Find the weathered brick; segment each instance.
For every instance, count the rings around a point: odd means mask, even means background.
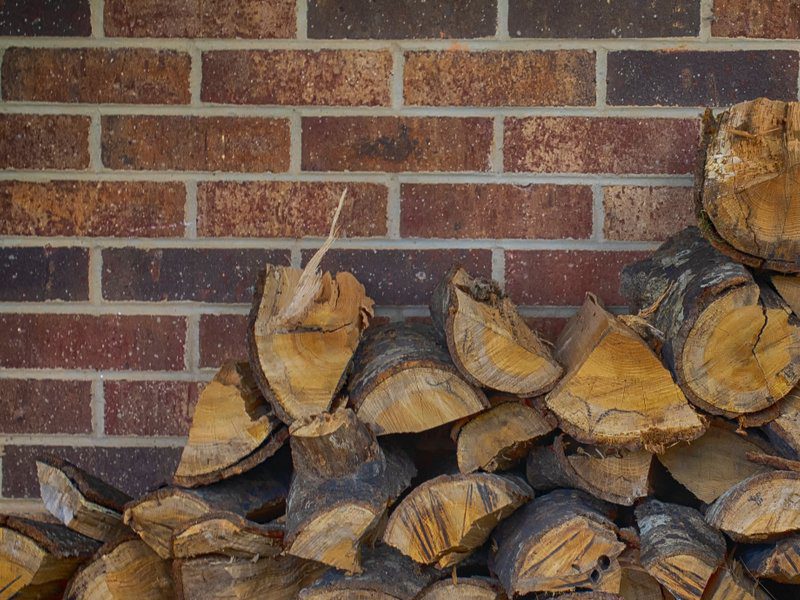
[[[112,370],[181,370],[184,366],[184,343],[186,331],[185,318],[171,316],[56,314],[1,314],[0,319],[0,367],[19,368],[105,369]]]
[[[184,209],[186,192],[183,182],[124,182],[56,181],[44,182],[0,181],[0,234],[8,235],[63,236],[181,237],[184,232]]]
[[[89,164],[88,138],[90,118],[84,116],[60,115],[0,114],[0,168],[23,169],[85,169]]]
[[[285,171],[289,164],[289,128],[287,120],[255,117],[138,116],[109,116],[102,118],[102,159],[106,167],[118,169],[185,170],[209,171],[214,170],[251,172],[268,171]]]
[[[198,235],[214,237],[274,237],[300,238],[306,236],[327,236],[330,227],[332,216],[343,190],[347,188],[346,202],[340,219],[342,237],[372,237],[385,235],[387,231],[387,189],[384,185],[365,183],[294,182],[278,181],[226,182],[200,182],[197,194],[198,212],[197,221]]]
[[[784,39],[800,39],[800,4],[795,0],[770,0],[766,2],[762,0],[713,0],[713,15],[711,30],[713,36],[722,37],[738,37]]]
[[[71,462],[135,497],[140,495],[170,480],[179,461],[182,449],[173,447],[142,448],[138,447],[108,447],[92,446],[88,447],[40,446],[4,446],[2,464],[2,496],[14,498],[39,498],[39,489],[35,464],[36,458],[44,454],[54,454]]]
[[[89,0],[4,0],[0,5],[0,36],[91,36],[91,21]]]
[[[248,51],[216,51],[203,53],[201,99],[207,102],[238,104],[315,105],[364,106],[388,105],[390,101],[389,85],[392,68],[392,57],[388,51],[351,50],[274,50],[268,51],[252,50]]]
[[[289,264],[289,252],[281,250],[239,249],[197,249],[171,248],[148,250],[127,247],[103,250],[103,297],[108,300],[234,302],[246,303],[251,301],[255,284],[258,274],[266,263]]]
[[[0,247],[0,279],[3,283],[0,287],[0,301],[37,301],[56,300],[73,301],[88,300],[88,249],[63,247]]]
[[[244,360],[247,356],[247,315],[225,314],[213,315],[209,314],[200,316],[200,367],[217,367],[227,360]]]
[[[0,432],[10,434],[44,433],[49,434],[71,434],[90,433],[92,429],[91,404],[91,381],[36,380],[30,379],[0,379],[0,414],[4,415],[0,422]]]
[[[445,0],[341,0],[335,3],[328,0],[308,0],[308,34],[310,38],[338,38],[361,39],[377,38],[390,39],[421,38],[473,38],[494,36],[496,32],[497,15],[496,0],[465,0],[455,3]]]
[[[527,118],[508,118],[505,122],[504,162],[506,170],[539,172],[677,174],[692,173],[699,134],[699,121],[691,119],[647,119],[600,117],[531,117]]]
[[[509,0],[509,32],[512,37],[553,38],[635,38],[695,36],[699,33],[700,21],[700,2],[696,0],[616,0],[612,2],[592,0]]]
[[[406,237],[433,238],[532,238],[550,239],[571,238],[589,238],[592,232],[592,192],[589,186],[486,184],[404,184],[401,188],[401,236]]]
[[[104,28],[107,36],[138,37],[239,38],[294,38],[296,27],[295,0],[104,0]]]
[[[522,305],[569,305],[576,306],[582,304],[587,291],[594,293],[608,305],[623,305],[624,300],[619,293],[619,278],[622,267],[641,258],[647,253],[624,251],[616,252],[612,251],[514,250],[506,252],[506,291],[515,302]]]
[[[798,53],[794,51],[767,50],[763,51],[731,51],[717,52],[669,50],[665,51],[625,51],[608,53],[607,102],[613,105],[631,105],[722,106],[764,96],[786,100],[796,99],[798,80]]]
[[[410,105],[455,106],[540,106],[593,105],[595,101],[595,56],[593,52],[578,50],[540,51],[499,51],[471,52],[450,50],[441,52],[428,51],[407,53],[405,58],[404,77],[405,102]]]
[[[604,188],[604,210],[605,214],[604,235],[606,239],[628,241],[660,241],[695,222],[694,205],[692,189],[688,187],[644,186],[610,186]]]
[[[491,251],[487,249],[473,250],[438,249],[434,250],[332,250],[323,258],[322,269],[334,271],[349,270],[365,287],[368,295],[379,305],[427,305],[434,288],[446,271],[454,265],[461,265],[475,276],[489,276],[491,272]],[[314,251],[303,251],[303,261],[309,260]]]
[[[302,118],[302,169],[314,171],[386,171],[390,172],[409,171],[488,171],[492,139],[492,124],[490,119],[437,117],[417,118],[377,117],[332,117],[312,118]]]
[[[194,408],[198,395],[198,386],[197,382],[171,381],[124,381],[105,381],[104,386],[105,412],[105,432],[109,435],[162,436],[184,436],[188,434]]]

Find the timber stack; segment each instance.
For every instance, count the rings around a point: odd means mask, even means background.
[[[374,599],[396,600],[550,598],[649,600],[738,600],[800,597],[800,488],[800,105],[761,99],[736,106],[716,118],[707,116],[696,181],[698,225],[674,235],[649,257],[624,269],[621,286],[631,314],[611,313],[591,292],[553,346],[532,330],[497,283],[475,277],[456,265],[442,278],[430,301],[431,322],[372,324],[373,302],[353,274],[320,272],[321,258],[336,236],[337,209],[330,237],[304,270],[268,264],[258,282],[249,324],[248,362],[226,362],[200,395],[181,460],[171,482],[134,499],[63,459],[45,455],[37,462],[41,497],[52,518],[0,517],[0,598],[66,598],[71,600],[172,599]]]

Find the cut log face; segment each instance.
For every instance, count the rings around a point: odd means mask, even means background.
[[[299,298],[298,284],[302,271],[298,269],[268,265],[257,287],[253,309],[250,316],[249,337],[250,362],[260,388],[285,423],[327,411],[343,383],[354,352],[373,312],[373,301],[367,297],[363,286],[350,273],[323,274],[317,291],[313,298]]]
[[[766,409],[788,394],[800,377],[800,331],[797,318],[770,286],[757,284],[748,270],[714,249],[695,228],[688,228],[669,239],[651,257],[625,268],[622,277],[622,291],[632,309],[646,312],[649,323],[664,334],[663,356],[690,401],[708,412],[732,418]]]
[[[744,546],[739,557],[749,573],[758,579],[769,579],[777,582],[796,585],[800,584],[800,535],[792,535],[773,543],[748,546]]]
[[[486,541],[494,527],[532,497],[533,493],[527,485],[516,477],[482,473],[474,473],[466,475],[443,475],[425,482],[414,489],[396,508],[390,517],[383,538],[384,542],[421,564],[434,564],[441,569],[458,563]]]
[[[770,441],[782,455],[792,459],[800,459],[800,388],[795,388],[781,401],[778,414],[772,421],[765,425],[763,429]]]
[[[241,558],[248,558],[274,556],[282,552],[285,529],[283,525],[273,523],[261,525],[250,521],[236,514],[220,512],[208,514],[188,523],[175,533],[172,542],[173,554],[175,558],[192,558],[200,556],[216,554]]]
[[[734,256],[737,261],[756,267],[787,272],[800,272],[800,149],[800,103],[761,98],[735,105],[718,117],[714,133],[708,141],[702,185],[701,210],[707,220],[711,236],[720,249]]]
[[[460,600],[507,600],[506,594],[498,581],[483,577],[468,577],[470,578],[446,579],[435,583],[424,591],[417,599],[422,600],[451,600],[456,598]]]
[[[777,275],[773,274],[770,278],[773,285],[781,297],[796,315],[800,315],[800,276],[794,275],[790,276],[786,275]]]
[[[594,296],[588,295],[579,313],[567,324],[556,345],[556,358],[568,369],[565,376],[546,398],[547,407],[556,414],[562,429],[581,442],[612,447],[644,448],[650,451],[658,451],[678,441],[694,439],[704,432],[705,424],[688,404],[682,392],[654,353],[636,333],[605,310]]]
[[[790,471],[770,471],[755,475],[739,483],[720,496],[709,508],[705,515],[708,523],[724,532],[737,542],[760,542],[772,540],[787,534],[800,531],[800,472]]]
[[[203,390],[195,407],[188,439],[174,477],[175,483],[185,487],[210,484],[225,478],[239,474],[255,466],[276,452],[288,438],[287,431],[259,390],[248,364],[230,361],[223,365],[215,377]]]
[[[755,581],[746,575],[740,563],[734,561],[723,566],[710,581],[703,597],[704,600],[770,600],[771,596]]]
[[[391,324],[369,330],[355,357],[353,374],[348,386],[352,406],[361,420],[371,425],[378,435],[424,431],[472,415],[489,407],[485,395],[465,381],[459,374],[446,350],[437,340],[433,328],[422,324]]]
[[[503,293],[497,283],[483,279],[473,279],[463,268],[454,268],[447,273],[434,292],[431,305],[431,315],[436,328],[445,339],[454,363],[465,379],[474,385],[526,397],[538,395],[551,390],[562,373],[562,369],[553,358],[549,348],[527,325],[519,315],[515,306]]]
[[[641,563],[647,571],[678,599],[700,600],[708,582],[724,561],[726,550],[725,540],[720,533],[709,526],[697,510],[684,506],[664,503],[651,499],[637,506],[635,513],[641,536]]]

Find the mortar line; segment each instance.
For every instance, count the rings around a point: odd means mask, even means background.
[[[31,446],[45,445],[49,446],[100,447],[123,448],[136,448],[157,447],[161,448],[180,447],[186,443],[186,437],[170,436],[111,436],[95,437],[91,435],[41,434],[34,435],[28,434],[2,434],[0,438],[0,445]]]
[[[4,64],[3,63],[4,56],[6,48],[0,47],[0,65]],[[4,89],[3,88],[2,74],[2,70],[0,67],[0,90]],[[0,488],[0,494],[2,489],[3,488]],[[1,495],[0,498],[2,497]]]
[[[307,19],[308,9],[307,0],[296,0],[296,39],[301,40],[308,40],[308,35]]]
[[[86,302],[66,303],[0,303],[0,314],[56,314],[99,316],[117,315],[122,316],[168,316],[187,317],[191,315],[218,315],[223,314],[227,315],[246,314],[249,306],[244,304],[233,304],[220,308],[219,306],[205,307],[198,303],[192,305],[185,302],[135,302],[124,304],[109,302],[95,304]]]
[[[33,498],[11,498],[0,496],[0,511],[4,514],[17,514],[25,516],[36,515],[49,515],[41,499]],[[2,475],[0,472],[0,483]],[[0,467],[2,463],[0,460]]]
[[[189,92],[190,90],[190,105],[198,107],[202,105],[202,51],[195,45],[190,48],[188,52],[190,57]]]
[[[298,269],[302,267],[302,254],[301,250],[298,245],[294,244],[290,250],[290,266],[293,268],[298,268]]]
[[[103,268],[102,253],[102,249],[96,245],[91,245],[88,251],[88,302],[93,305],[97,305],[103,303],[102,284],[102,272]]]
[[[509,0],[498,0],[497,5],[497,17],[496,38],[499,40],[510,40],[509,27]]]
[[[699,6],[700,14],[700,25],[698,39],[706,43],[712,40],[711,30],[711,26],[713,19],[713,6],[714,0],[700,0]]]
[[[0,379],[24,379],[70,381],[86,381],[93,382],[98,380],[103,381],[169,381],[194,382],[199,379],[212,378],[216,369],[199,369],[195,374],[182,371],[108,371],[62,369],[0,368]]]
[[[104,0],[90,0],[90,11],[91,33],[92,38],[100,40],[105,38],[104,27]]]
[[[184,182],[185,190],[184,225],[185,229],[184,238],[193,240],[197,238],[197,229],[198,207],[197,199],[198,185],[198,181],[193,179]]]
[[[200,334],[200,318],[198,314],[187,315],[186,336],[184,350],[184,359],[186,371],[194,374],[200,369],[200,344],[199,340]]]
[[[392,239],[400,240],[401,236],[402,201],[401,196],[401,186],[397,175],[392,175],[387,182],[387,236]]]
[[[390,104],[393,109],[401,109],[404,105],[404,79],[405,57],[403,52],[397,44],[393,44],[391,49],[392,57],[392,69],[390,79]]]
[[[503,116],[495,116],[492,124],[493,128],[491,153],[490,158],[490,170],[494,173],[499,174],[503,172],[504,168],[504,124],[505,120]]]
[[[302,171],[302,120],[298,111],[294,110],[289,115],[290,147],[290,162],[288,171],[290,174],[297,175]]]
[[[0,446],[0,507],[2,507],[4,498],[3,493],[3,466],[4,448]]]
[[[600,184],[593,184],[592,188],[592,238],[600,243],[605,242],[604,235],[605,216],[604,203],[604,187]]]
[[[607,101],[607,63],[608,53],[605,48],[599,47],[595,53],[595,88],[596,92],[595,105],[598,109],[604,110],[608,110]]]
[[[92,434],[97,437],[101,437],[105,435],[105,407],[104,384],[102,378],[95,378],[91,383],[91,412]]]
[[[492,248],[491,267],[492,265],[491,274],[491,278],[499,284],[501,289],[505,289],[505,251],[500,248]]]
[[[92,112],[90,118],[91,118],[88,136],[88,146],[90,162],[89,170],[93,171],[98,171],[103,169],[102,151],[102,133],[101,114],[99,109]]]

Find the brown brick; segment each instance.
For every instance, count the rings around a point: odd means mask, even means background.
[[[438,249],[434,250],[332,250],[324,257],[322,265],[324,269],[334,271],[348,270],[365,286],[368,295],[379,305],[427,305],[434,288],[446,271],[454,265],[461,265],[475,276],[489,276],[491,272],[491,251],[487,249],[471,250]],[[309,260],[314,251],[303,251],[303,261]]]
[[[800,39],[800,4],[795,0],[770,0],[766,2],[762,0],[713,0],[713,16],[711,30],[713,36],[722,37],[739,37],[781,39]]]
[[[2,461],[2,493],[4,497],[19,498],[39,498],[39,490],[35,464],[36,458],[44,454],[54,454],[71,462],[135,497],[140,495],[170,480],[180,458],[182,448],[136,448],[100,447],[32,446],[5,446]]]
[[[696,0],[620,0],[608,1],[586,0],[509,0],[509,32],[512,37],[553,38],[617,38],[630,37],[634,38],[695,36],[699,33],[700,21],[700,2]]]
[[[365,106],[388,105],[390,101],[389,85],[392,68],[392,57],[388,51],[351,50],[276,50],[268,51],[252,50],[248,51],[216,51],[203,53],[201,100],[208,102],[236,104],[301,105]]]
[[[190,102],[189,84],[190,58],[186,53],[145,49],[108,49],[96,48],[74,49],[10,48],[4,53],[2,68],[3,99],[17,101],[151,104],[180,104]]]
[[[306,236],[324,237],[328,234],[333,213],[343,190],[347,188],[346,204],[340,219],[342,237],[372,237],[385,235],[387,231],[387,188],[382,185],[366,183],[292,182],[281,181],[219,182],[201,182],[198,187],[198,235],[213,237],[239,237],[300,238]]]
[[[217,367],[227,360],[245,360],[247,356],[247,316],[235,314],[223,314],[219,315],[201,315],[200,320],[200,367]]]
[[[401,188],[401,236],[406,237],[431,238],[535,238],[548,239],[571,238],[589,238],[592,232],[592,192],[589,186],[485,184],[404,184]]]
[[[555,343],[564,327],[568,319],[563,317],[526,317],[525,320],[529,327],[535,331],[538,335],[551,343]]]
[[[59,181],[44,182],[8,181],[0,183],[0,212],[5,216],[0,221],[0,235],[59,236],[181,237],[184,232],[185,185],[178,182],[119,182]]]
[[[88,300],[88,249],[63,247],[0,247],[0,279],[3,283],[0,287],[0,301],[37,301],[56,300],[73,301]]]
[[[103,297],[108,300],[228,302],[249,303],[252,299],[256,279],[266,263],[289,264],[289,252],[281,250],[239,249],[195,249],[173,248],[148,250],[133,248],[112,248],[103,251]]]
[[[492,124],[490,119],[437,117],[417,118],[377,117],[334,117],[312,118],[302,118],[302,169],[313,171],[386,171],[390,172],[409,171],[488,171],[492,139]]]
[[[605,214],[604,235],[608,240],[637,241],[660,241],[688,226],[695,223],[694,205],[692,188],[686,187],[610,186],[604,188],[604,210]]]
[[[185,318],[172,316],[110,315],[95,316],[80,314],[1,314],[0,319],[0,331],[4,332],[0,340],[0,367],[19,368],[105,369],[110,370],[181,370],[184,366],[184,343],[186,331]]]
[[[797,51],[734,51],[714,52],[670,51],[625,51],[608,53],[607,102],[613,105],[625,105],[722,106],[765,96],[775,99],[791,100],[797,98],[798,56]]]
[[[479,52],[451,51],[435,52],[431,51],[406,53],[404,75],[404,91],[406,103],[411,105],[454,106],[540,106],[595,105],[595,53],[581,50],[561,50],[557,51],[493,51]]]
[[[533,117],[529,118],[508,118],[505,122],[504,162],[507,171],[528,172],[681,174],[692,172],[699,134],[699,122],[691,119],[646,119],[603,117]]]
[[[0,432],[8,434],[44,433],[49,434],[69,434],[92,433],[91,403],[91,381],[34,380],[30,379],[0,379],[0,414],[4,415],[0,422]]]
[[[105,381],[104,386],[105,412],[105,433],[110,435],[159,436],[184,436],[188,434],[194,408],[198,395],[198,384],[194,382],[174,381]]]
[[[0,114],[0,168],[25,169],[83,169],[89,166],[88,137],[91,118],[83,116],[15,114]]]
[[[341,0],[334,2],[327,0],[308,0],[308,34],[310,38],[387,39],[430,38],[473,38],[494,36],[496,32],[497,16],[496,0],[462,0],[456,4],[447,0]]]
[[[137,116],[109,116],[102,118],[102,156],[105,167],[118,169],[224,171],[258,172],[263,171],[285,171],[289,165],[289,128],[287,120],[252,117]]]
[[[89,0],[4,0],[0,5],[0,36],[91,36],[91,20]]]
[[[619,293],[619,278],[621,269],[626,265],[642,258],[646,253],[640,252],[537,250],[506,251],[506,292],[520,305],[567,305],[576,306],[582,304],[587,291],[594,293],[608,305],[623,305],[624,300]]]
[[[296,25],[295,0],[105,0],[104,26],[106,36],[136,37],[239,38],[294,38]]]

